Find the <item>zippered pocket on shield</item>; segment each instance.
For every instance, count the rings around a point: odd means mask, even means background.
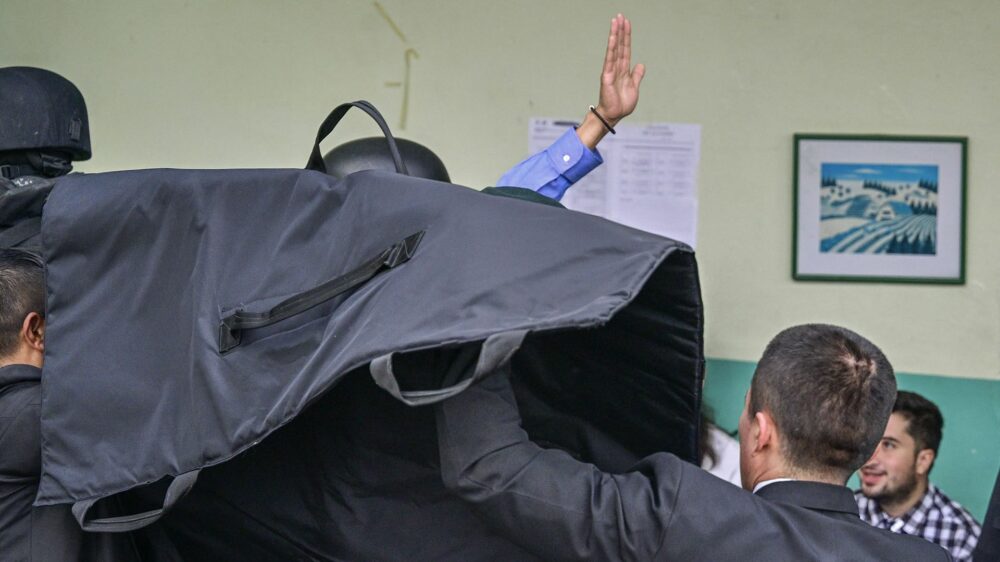
[[[236,309],[222,318],[219,327],[219,353],[224,354],[239,346],[245,331],[266,327],[305,312],[363,284],[385,270],[391,269],[411,259],[425,232],[420,231],[390,246],[360,266],[350,271],[305,291],[286,298],[266,311],[258,312],[249,312],[242,309]]]

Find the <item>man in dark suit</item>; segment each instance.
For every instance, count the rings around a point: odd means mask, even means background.
[[[68,506],[61,505],[40,507],[33,506],[41,471],[41,437],[40,420],[42,367],[45,353],[45,288],[44,265],[39,257],[23,250],[0,248],[0,562],[61,562],[74,560],[126,562],[139,559],[131,534],[83,534]]]
[[[68,509],[32,507],[40,473],[41,452],[40,433],[41,369],[44,355],[45,307],[44,268],[39,258],[22,250],[0,249],[0,560],[76,560],[81,533]]]
[[[608,474],[559,450],[539,448],[523,431],[508,372],[491,376],[461,394],[436,406],[442,476],[446,487],[476,506],[477,513],[492,527],[539,556],[553,560],[949,560],[947,552],[932,543],[870,527],[860,520],[852,492],[845,485],[847,478],[870,457],[883,433],[897,392],[892,367],[878,348],[850,330],[828,325],[802,325],[782,331],[768,345],[755,372],[739,424],[743,491],[668,453],[650,455],[624,474]]]
[[[983,522],[982,533],[973,555],[974,562],[983,562],[1000,560],[1000,471],[997,477],[986,515]]]

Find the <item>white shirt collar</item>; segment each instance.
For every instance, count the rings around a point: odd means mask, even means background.
[[[776,482],[793,481],[795,479],[789,478],[775,478],[777,479],[772,479],[760,482],[754,487],[753,492],[755,494],[760,490],[765,487]]]

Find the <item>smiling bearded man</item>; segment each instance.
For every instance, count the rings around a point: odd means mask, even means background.
[[[949,498],[929,481],[929,474],[935,461],[942,434],[943,418],[938,408],[931,402],[915,393],[900,390],[883,437],[871,459],[860,469],[861,489],[856,494],[861,518],[874,526],[898,533],[920,537],[937,544],[948,550],[956,561],[970,560],[980,532],[980,527],[973,517],[960,505]]]

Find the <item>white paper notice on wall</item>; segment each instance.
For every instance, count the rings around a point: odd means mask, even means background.
[[[645,125],[620,125],[616,127],[617,135],[606,135],[597,147],[605,162],[568,190],[561,202],[570,209],[600,216],[636,228],[678,240],[695,247],[697,223],[697,173],[700,157],[700,124],[652,123]],[[545,149],[574,124],[570,121],[546,118],[532,118],[529,125],[530,153],[536,153]]]

